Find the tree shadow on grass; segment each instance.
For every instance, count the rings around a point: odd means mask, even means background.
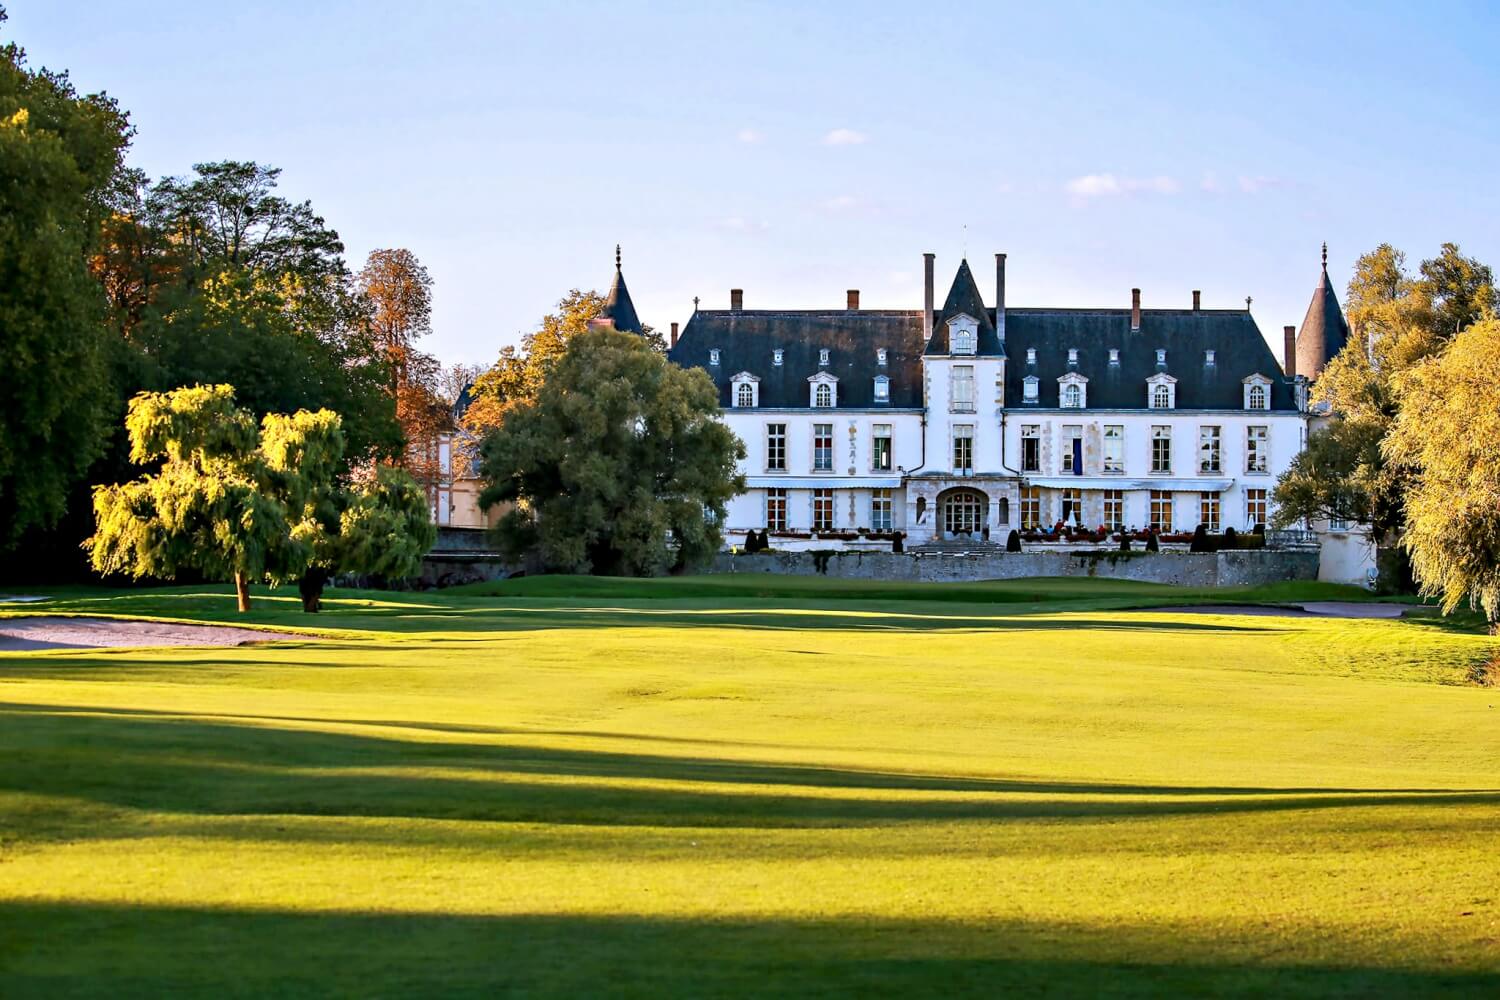
[[[1500,974],[1464,969],[1394,969],[1358,963],[1251,962],[1234,956],[1285,951],[1277,930],[1251,924],[1215,933],[1187,923],[1139,923],[1099,927],[1021,920],[955,921],[853,917],[841,919],[693,919],[624,915],[592,916],[341,913],[27,902],[0,904],[0,992],[9,998],[73,996],[496,996],[576,997],[751,996],[1274,996],[1494,996],[1500,989]]]
[[[444,740],[421,741],[198,717],[184,718],[143,712],[6,705],[0,711],[0,790],[115,807],[187,814],[345,816],[627,826],[785,828],[947,821],[1009,821],[1234,813],[1429,804],[1500,805],[1500,790],[1215,787],[1067,782],[901,773],[724,759]]]

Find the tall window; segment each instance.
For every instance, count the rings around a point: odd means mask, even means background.
[[[1167,425],[1157,425],[1152,427],[1151,473],[1169,474],[1172,468],[1171,457],[1171,427]]]
[[[831,472],[833,468],[833,425],[826,423],[813,424],[813,472]]]
[[[1040,525],[1041,517],[1041,492],[1040,487],[1023,487],[1020,491],[1020,526],[1023,530],[1035,529]]]
[[[974,368],[970,365],[954,365],[951,371],[950,411],[957,413],[971,413],[975,411],[975,393]]]
[[[973,354],[975,350],[974,339],[974,331],[965,327],[950,327],[952,353],[968,355]]]
[[[1074,488],[1062,490],[1062,518],[1066,523],[1074,525],[1082,525],[1082,490]]]
[[[1199,442],[1199,474],[1215,474],[1221,472],[1221,427],[1210,425],[1204,425],[1200,427]]]
[[[766,471],[786,471],[786,423],[772,423],[766,425]]]
[[[1123,453],[1123,441],[1124,429],[1123,425],[1106,425],[1104,429],[1102,467],[1104,474],[1119,474],[1124,472]]]
[[[787,531],[787,490],[783,488],[773,488],[766,491],[766,527],[772,531]]]
[[[1220,495],[1216,492],[1205,491],[1200,493],[1200,513],[1199,522],[1204,525],[1207,532],[1216,533],[1220,531]]]
[[[1023,381],[1023,401],[1036,403],[1039,399],[1039,379],[1035,376],[1027,376]]]
[[[1021,429],[1021,472],[1040,472],[1040,425],[1023,425]]]
[[[969,491],[958,491],[949,495],[943,502],[943,522],[944,532],[950,536],[971,536],[980,532],[984,523],[984,502],[980,495]]]
[[[952,447],[953,469],[955,473],[967,474],[973,471],[973,425],[954,425],[953,430]]]
[[[1113,530],[1119,530],[1124,524],[1124,492],[1120,490],[1105,490],[1103,496],[1104,522],[1106,526]]]
[[[1062,430],[1062,445],[1061,470],[1063,474],[1074,475],[1083,475],[1083,438],[1081,425],[1063,425]]]
[[[1171,391],[1169,385],[1158,383],[1152,387],[1151,394],[1151,408],[1160,409],[1167,409],[1171,408]]]
[[[873,381],[873,397],[875,402],[882,403],[888,402],[890,397],[889,384],[889,378],[885,376],[876,376]]]
[[[1062,408],[1082,408],[1082,387],[1075,383],[1070,383],[1063,387],[1062,404]]]
[[[888,424],[873,424],[872,430],[871,471],[889,471],[893,468],[892,453],[892,439],[891,435],[892,425]]]
[[[752,407],[754,404],[754,390],[751,384],[746,382],[741,382],[736,388],[736,407]]]
[[[871,530],[879,532],[888,532],[892,530],[892,491],[888,489],[877,489],[872,491],[871,498]]]
[[[815,489],[812,494],[812,527],[814,531],[829,531],[833,529],[834,508],[833,489]]]
[[[1245,490],[1246,504],[1246,529],[1252,529],[1257,525],[1265,525],[1267,521],[1267,490],[1263,488],[1253,488]]]
[[[1171,491],[1151,490],[1150,494],[1149,513],[1149,523],[1151,527],[1162,533],[1172,532],[1173,528],[1173,508],[1172,495]]]
[[[831,385],[827,383],[820,383],[815,386],[814,406],[821,408],[833,407],[833,390]]]
[[[1268,471],[1268,427],[1263,425],[1247,427],[1246,462],[1246,471],[1252,473],[1264,473]]]
[[[1253,410],[1267,410],[1267,389],[1263,384],[1255,383],[1250,386],[1248,393],[1247,408]]]

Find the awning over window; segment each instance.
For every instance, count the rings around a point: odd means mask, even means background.
[[[1108,476],[1057,476],[1053,477],[1029,477],[1028,482],[1033,486],[1063,489],[1158,490],[1221,492],[1233,486],[1233,480],[1210,478],[1131,478]]]
[[[755,488],[836,489],[849,489],[853,488],[874,489],[900,488],[903,480],[898,476],[852,476],[848,477],[812,476],[746,476],[747,487]]]

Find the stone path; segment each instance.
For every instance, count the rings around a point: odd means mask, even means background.
[[[58,649],[179,646],[234,646],[249,642],[315,638],[310,636],[226,626],[184,624],[96,618],[35,616],[30,617],[0,618],[0,651],[20,651]]]

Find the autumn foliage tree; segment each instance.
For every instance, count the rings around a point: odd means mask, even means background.
[[[717,390],[706,373],[673,365],[636,334],[596,328],[573,335],[548,372],[534,398],[515,403],[501,424],[483,440],[481,473],[487,483],[480,504],[516,503],[497,525],[502,546],[512,557],[535,552],[549,568],[615,575],[652,575],[692,565],[712,555],[721,545],[720,525],[728,500],[745,488],[736,466],[744,447],[719,418]]]
[[[232,386],[185,387],[166,393],[143,393],[132,399],[126,420],[132,461],[159,469],[126,484],[97,486],[94,495],[96,530],[87,547],[97,572],[169,578],[186,571],[235,582],[239,611],[250,609],[249,585],[264,580],[281,584],[318,570],[315,598],[328,571],[341,570],[411,576],[435,537],[417,487],[391,469],[370,485],[350,490],[341,486],[344,440],[340,416],[327,410],[265,415],[262,419],[236,405]],[[421,521],[411,514],[415,502]]]

